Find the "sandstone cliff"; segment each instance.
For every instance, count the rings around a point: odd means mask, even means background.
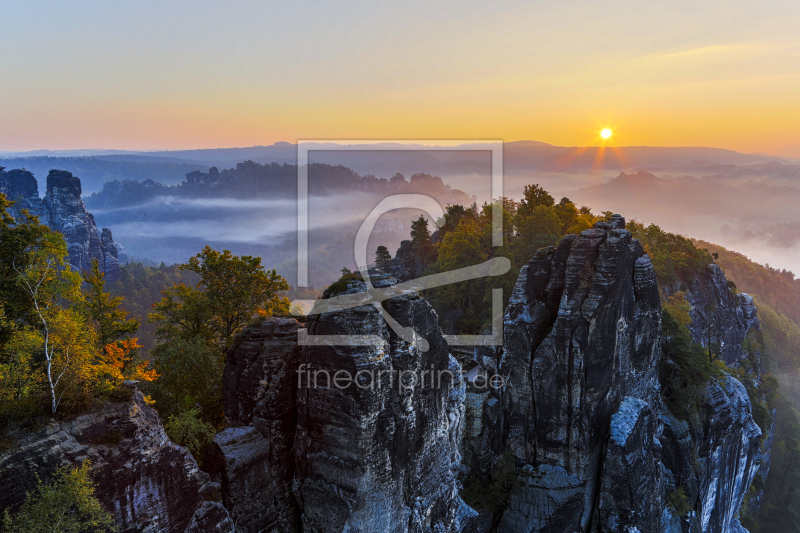
[[[504,347],[494,353],[478,350],[475,358],[485,366],[496,365],[509,381],[504,390],[484,400],[482,431],[467,445],[469,466],[476,475],[486,475],[502,453],[510,452],[518,465],[519,480],[502,515],[494,518],[499,532],[559,531],[638,531],[729,532],[760,463],[761,431],[752,419],[750,401],[743,385],[731,376],[713,380],[706,391],[699,429],[673,417],[661,401],[658,365],[660,356],[660,303],[654,272],[647,256],[625,228],[620,216],[578,236],[567,236],[555,247],[539,250],[521,273],[505,316]],[[729,293],[723,273],[713,266],[695,285],[693,295],[705,294],[715,314],[731,357],[757,319],[749,297]],[[678,517],[675,507],[678,488],[684,492],[689,511]]]
[[[6,172],[0,167],[0,192],[15,202],[10,211],[13,216],[19,220],[23,209],[39,217],[40,222],[61,233],[67,242],[70,264],[81,270],[90,270],[92,258],[98,260],[101,271],[105,273],[107,282],[115,282],[120,277],[120,265],[127,261],[127,255],[122,246],[114,241],[110,229],[106,228],[98,231],[94,218],[86,209],[81,198],[81,180],[67,171],[51,170],[47,178],[47,191],[43,199],[39,198],[37,182],[33,174],[24,170],[13,170]]]
[[[556,246],[539,250],[521,271],[504,317],[504,346],[479,346],[467,362],[504,377],[504,387],[486,390],[459,380],[461,367],[444,341],[434,309],[415,292],[400,290],[382,306],[402,327],[413,328],[413,336],[396,334],[366,297],[364,282],[353,280],[342,294],[357,305],[314,312],[305,325],[289,318],[269,318],[244,330],[229,351],[223,379],[225,411],[230,427],[217,435],[206,454],[202,473],[184,450],[169,443],[155,415],[136,394],[132,403],[107,405],[103,411],[20,438],[21,449],[0,459],[6,497],[0,506],[18,503],[37,469],[48,472],[60,463],[92,458],[101,468],[100,495],[128,531],[234,530],[245,532],[387,532],[439,533],[538,532],[721,533],[744,530],[736,519],[755,474],[762,469],[762,431],[754,421],[746,387],[731,375],[718,373],[703,391],[695,417],[688,422],[673,415],[661,399],[662,323],[659,289],[649,257],[617,216],[579,235],[568,235]],[[720,345],[721,358],[735,366],[745,354],[741,345],[758,320],[751,299],[730,289],[721,271],[712,265],[687,290],[696,342],[710,337]],[[497,466],[509,458],[513,482],[492,511],[465,503],[464,481],[488,485]],[[353,334],[371,342],[332,345],[324,336]],[[101,444],[109,431],[121,436],[118,444]],[[337,371],[353,378],[346,386],[336,381]],[[395,282],[384,276],[375,282],[385,287]],[[434,386],[434,375],[450,375]],[[758,384],[758,368],[749,376]]]
[[[188,532],[233,531],[233,523],[220,501],[221,487],[201,471],[189,451],[172,443],[167,436],[156,412],[145,403],[140,391],[134,391],[130,401],[106,404],[101,410],[62,422],[52,421],[36,432],[16,431],[8,435],[16,445],[0,456],[0,508],[14,508],[23,502],[26,492],[35,489],[37,477],[45,480],[60,466],[90,460],[94,468],[93,477],[97,485],[97,496],[114,516],[122,532]]]
[[[460,531],[474,513],[459,499],[457,475],[461,460],[458,450],[463,412],[464,386],[457,380],[452,388],[449,376],[458,376],[461,368],[449,354],[431,306],[415,293],[409,291],[385,304],[388,312],[404,326],[413,326],[424,342],[407,343],[388,328],[379,313],[370,305],[315,316],[307,326],[310,335],[375,335],[383,341],[373,346],[297,346],[298,322],[287,319],[270,319],[243,332],[230,352],[225,375],[225,408],[233,427],[217,436],[209,469],[222,484],[224,500],[241,531],[342,531],[421,532]],[[412,386],[407,379],[427,370],[446,370],[444,386]],[[328,379],[343,371],[357,379],[348,386],[338,387]],[[346,293],[356,294],[365,288],[362,282],[354,282]]]

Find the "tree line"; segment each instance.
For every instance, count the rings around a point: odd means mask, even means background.
[[[199,459],[205,445],[223,425],[221,384],[226,352],[236,334],[258,317],[288,313],[289,301],[283,294],[290,286],[276,271],[264,269],[259,257],[233,255],[229,250],[217,251],[208,247],[173,270],[174,283],[162,289],[161,299],[154,304],[146,320],[152,325],[156,342],[147,360],[140,356],[137,334],[142,322],[124,310],[124,296],[110,294],[96,260],[88,272],[78,272],[67,263],[67,248],[63,236],[40,223],[37,218],[23,211],[21,220],[16,220],[6,211],[12,203],[0,193],[0,423],[6,436],[10,427],[33,428],[53,417],[62,418],[92,411],[104,402],[130,399],[133,390],[123,384],[128,380],[138,381],[146,399],[166,421],[165,428],[172,441],[185,446]],[[88,465],[61,471],[29,497],[16,517],[5,513],[5,531],[36,531],[42,516],[51,516],[54,508],[69,515],[78,522],[64,522],[64,531],[78,531],[92,524],[109,526],[107,517],[95,503]],[[0,448],[7,449],[15,444],[3,435]]]

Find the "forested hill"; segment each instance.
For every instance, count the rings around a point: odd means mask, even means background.
[[[0,166],[10,169],[24,169],[32,172],[39,182],[40,189],[44,189],[44,181],[51,169],[65,170],[80,177],[84,193],[99,191],[104,183],[124,177],[128,179],[144,181],[150,179],[167,184],[176,184],[181,182],[187,173],[197,170],[207,171],[209,167],[207,164],[176,160],[172,161],[166,159],[159,161],[152,158],[129,158],[125,160],[118,160],[115,156],[69,157],[37,156],[33,157],[0,158]]]
[[[102,190],[93,194],[84,201],[89,208],[110,209],[138,205],[160,196],[175,196],[188,198],[223,197],[248,199],[257,198],[296,198],[297,190],[298,169],[296,165],[272,163],[262,164],[251,161],[236,164],[235,168],[219,170],[213,166],[207,172],[195,171],[187,173],[184,181],[176,185],[167,185],[148,179],[143,181],[131,180],[117,180],[105,183]],[[359,175],[348,167],[314,163],[308,167],[309,193],[313,195],[323,195],[339,192],[361,191],[370,193],[415,192],[429,194],[444,203],[472,204],[476,198],[458,189],[451,189],[440,177],[422,173],[412,175],[409,180],[399,173],[389,179],[376,177],[372,175]]]

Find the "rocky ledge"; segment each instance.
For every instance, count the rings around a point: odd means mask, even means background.
[[[169,440],[156,411],[147,405],[139,391],[134,390],[130,401],[106,404],[98,411],[63,422],[53,421],[35,432],[15,431],[8,436],[16,445],[0,457],[0,508],[14,509],[24,501],[25,493],[36,488],[37,478],[46,479],[60,466],[91,461],[99,499],[113,514],[122,532],[233,532],[233,523],[221,502],[221,488],[197,464],[187,449],[176,445]]]

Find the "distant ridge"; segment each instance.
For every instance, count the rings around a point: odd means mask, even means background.
[[[222,169],[235,168],[236,164],[249,160],[260,163],[296,164],[297,144],[279,142],[268,146],[260,146],[168,151],[74,150],[42,150],[0,154],[0,166],[11,168],[27,168],[41,181],[53,167],[68,170],[82,177],[88,192],[99,190],[104,182],[125,179],[152,179],[167,184],[179,183],[187,172],[195,170],[207,171],[212,165]],[[504,143],[504,173],[510,176],[539,172],[573,174],[646,170],[688,173],[703,172],[710,168],[734,165],[759,165],[794,162],[780,157],[758,154],[745,154],[731,150],[702,147],[562,147],[536,141],[527,140]],[[388,178],[399,172],[405,174],[428,173],[450,178],[469,175],[488,176],[491,168],[491,155],[487,145],[465,141],[460,150],[435,151],[414,149],[407,144],[391,143],[364,145],[362,150],[336,150],[341,144],[326,142],[310,152],[311,161],[345,166],[360,174]],[[122,163],[132,163],[130,170]]]

